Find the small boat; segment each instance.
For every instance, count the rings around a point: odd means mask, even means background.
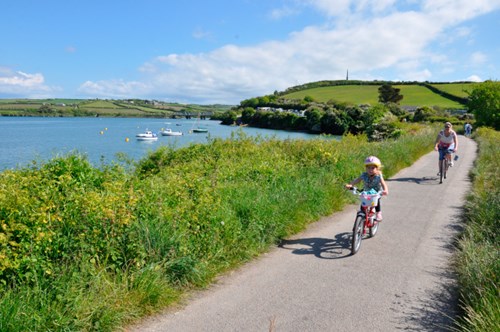
[[[208,129],[203,127],[199,127],[192,129],[192,132],[197,133],[207,133],[208,131]]]
[[[183,133],[179,131],[172,131],[172,129],[168,128],[159,132],[163,136],[179,136],[183,135]]]
[[[136,135],[136,139],[139,141],[154,141],[158,140],[158,135],[149,130],[147,130],[143,133],[140,133]]]
[[[188,132],[193,133],[206,133],[208,132],[208,128],[201,126],[199,126],[200,118],[200,114],[198,114],[198,116],[190,131]]]

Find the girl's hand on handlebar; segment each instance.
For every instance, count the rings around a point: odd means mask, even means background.
[[[349,184],[345,184],[345,188],[348,189],[350,189],[354,186],[350,184]]]
[[[388,191],[387,190],[383,190],[385,191],[382,191],[382,196],[387,196],[388,195]]]

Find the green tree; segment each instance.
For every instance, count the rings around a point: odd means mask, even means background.
[[[51,114],[56,112],[48,105],[43,105],[39,107],[38,112],[42,114]]]
[[[270,97],[268,96],[261,96],[263,97],[259,97],[258,100],[259,106],[266,106],[268,105],[270,101]]]
[[[407,114],[408,113],[397,104],[390,102],[386,104],[386,105],[391,113],[399,117]]]
[[[230,111],[226,111],[221,117],[222,122],[221,123],[225,125],[231,125],[235,123],[238,117],[238,115],[235,111],[231,110]]]
[[[246,107],[242,112],[242,122],[246,124],[250,124],[254,115],[256,112],[254,108],[250,107]]]
[[[384,103],[389,103],[389,102],[397,104],[403,99],[403,95],[400,94],[400,89],[396,88],[395,88],[390,84],[383,84],[383,85],[379,87],[378,92],[379,90],[379,102]]]
[[[310,103],[314,101],[314,98],[311,96],[310,95],[306,95],[303,99],[304,102],[309,103]]]
[[[431,108],[425,106],[417,109],[414,114],[413,119],[414,122],[419,122],[428,120],[431,117],[437,115],[437,112]]]
[[[366,127],[370,127],[372,125],[376,123],[381,119],[382,119],[387,112],[389,112],[388,108],[384,105],[379,104],[372,107],[371,107],[362,114],[362,118],[364,123]]]
[[[305,116],[307,120],[307,128],[312,131],[317,131],[317,132],[321,131],[321,119],[323,115],[321,110],[314,108],[310,109],[305,112]]]
[[[326,111],[325,115],[321,119],[321,131],[328,134],[337,135],[342,135],[347,132],[352,122],[352,120],[347,113],[339,110],[331,109]]]
[[[468,104],[469,112],[473,113],[476,119],[476,124],[480,126],[488,126],[498,130],[500,129],[500,81],[486,81],[475,86],[469,95],[469,100]]]
[[[243,100],[244,101],[240,102],[240,106],[243,107],[252,107],[254,108],[258,106],[259,104],[259,100],[256,98],[249,98],[251,99]]]

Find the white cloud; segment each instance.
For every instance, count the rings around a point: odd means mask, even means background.
[[[350,15],[365,13],[368,14],[375,14],[380,13],[392,8],[396,2],[396,0],[306,0],[304,2],[329,17],[346,17]]]
[[[91,96],[105,98],[127,98],[139,96],[143,95],[147,95],[150,89],[147,84],[140,82],[128,82],[121,80],[110,80],[106,81],[99,81],[97,82],[87,81],[80,86],[78,90],[80,93]]]
[[[30,98],[50,96],[54,93],[61,90],[59,88],[46,86],[44,76],[40,73],[31,74],[20,71],[14,71],[6,67],[0,69],[0,94],[15,96],[21,96]]]
[[[433,75],[431,66],[441,65],[441,73],[454,65],[449,59],[454,57],[444,54],[435,54],[429,50],[432,43],[441,40],[451,28],[466,36],[471,32],[458,24],[500,6],[500,1],[428,0],[419,2],[409,1],[412,9],[405,11],[397,7],[394,0],[379,1],[375,0],[303,0],[300,5],[308,4],[336,21],[308,27],[290,34],[288,39],[281,41],[271,41],[247,47],[228,45],[206,53],[194,54],[173,54],[161,55],[142,65],[139,70],[144,77],[140,81],[126,82],[119,80],[94,82],[88,81],[81,86],[80,91],[91,96],[126,97],[143,95],[152,95],[159,99],[169,99],[180,102],[221,103],[236,103],[247,98],[271,93],[275,90],[282,90],[297,84],[328,79],[343,79],[348,68],[350,73],[358,73],[358,77],[379,77],[383,71],[391,72],[394,77],[384,77],[389,80],[399,76],[405,80],[429,80]],[[475,63],[484,61],[485,55],[478,51],[472,58]],[[274,12],[277,18],[293,12],[291,11]],[[343,20],[347,13],[356,16],[355,23],[350,19]],[[423,7],[419,12],[418,3]]]
[[[487,56],[481,52],[474,52],[471,56],[471,61],[473,65],[480,65],[485,63],[487,59]]]
[[[284,7],[275,9],[271,11],[269,15],[271,19],[275,20],[279,20],[283,18],[297,15],[301,12],[296,8],[294,8],[287,6]]]
[[[469,76],[466,80],[468,81],[477,82],[482,82],[482,80],[479,76],[475,75],[473,75]]]
[[[211,39],[212,37],[212,33],[201,28],[202,27],[196,27],[192,34],[193,38],[198,39]]]

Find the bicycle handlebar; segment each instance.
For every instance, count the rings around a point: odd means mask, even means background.
[[[353,186],[349,188],[348,189],[354,192],[352,193],[355,195],[361,195],[363,192],[364,191],[360,191],[357,187]],[[381,190],[382,191],[378,191],[377,194],[381,196],[383,195],[383,191]]]

